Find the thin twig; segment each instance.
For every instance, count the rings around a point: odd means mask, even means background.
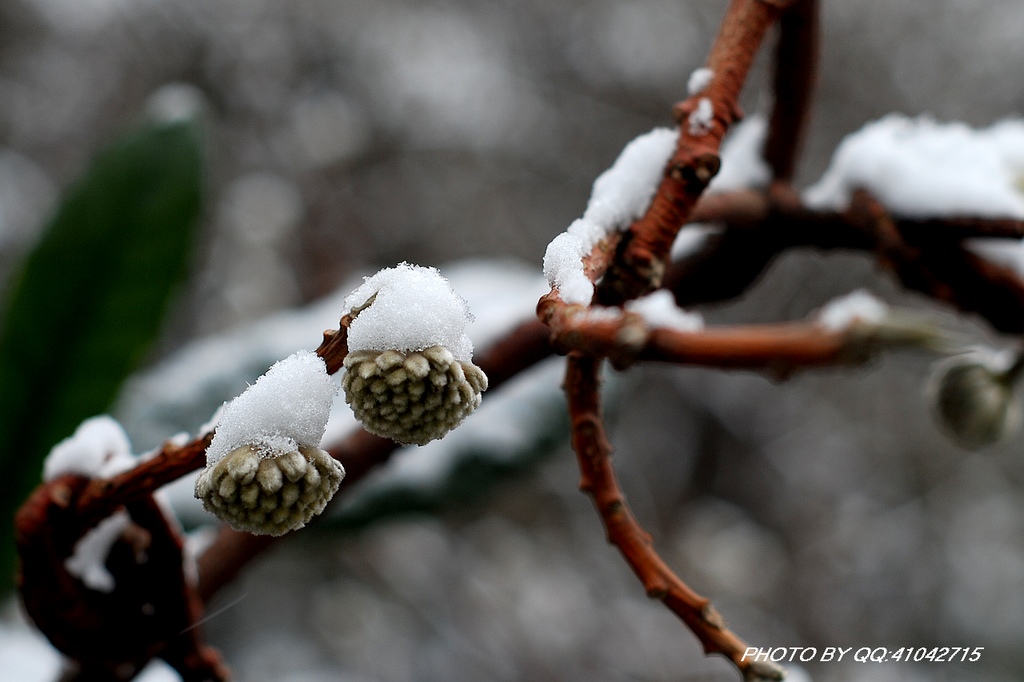
[[[617,255],[600,284],[597,294],[598,301],[606,305],[617,305],[653,290],[660,285],[671,245],[680,227],[685,223],[702,192],[720,167],[719,148],[725,132],[741,115],[738,99],[747,75],[767,31],[790,1],[766,2],[762,0],[732,0],[706,63],[713,76],[707,87],[676,106],[675,115],[681,126],[677,148],[666,168],[665,174],[646,213],[630,227],[620,242]],[[693,119],[702,106],[710,106],[713,115],[706,121]]]
[[[820,42],[817,0],[797,0],[780,16],[778,42],[776,47],[773,78],[773,102],[763,156],[772,170],[773,179],[788,182],[792,181],[810,113],[814,86],[817,78]]]
[[[608,358],[616,368],[622,369],[638,361],[654,361],[722,368],[738,368],[767,370],[777,375],[788,375],[798,368],[861,363],[869,357],[870,339],[856,329],[837,331],[809,322],[710,328],[693,331],[650,326],[640,314],[605,309],[595,314],[583,306],[566,305],[553,293],[543,298],[538,311],[552,330],[552,343],[560,352],[581,351],[592,357]]]
[[[108,479],[91,479],[78,498],[77,505],[80,515],[94,517],[97,521],[108,515],[118,507],[135,501],[205,465],[205,452],[214,435],[211,431],[187,443],[180,445],[170,442],[165,443],[155,455],[127,471]]]
[[[606,437],[600,408],[599,385],[600,360],[573,351],[568,358],[565,385],[572,427],[572,440],[581,473],[580,488],[591,496],[606,530],[608,541],[616,546],[641,582],[648,596],[661,601],[686,624],[697,637],[707,654],[718,653],[730,659],[748,679],[781,680],[785,674],[773,664],[756,662],[743,658],[748,645],[726,627],[724,620],[707,599],[693,591],[668,567],[653,548],[651,538],[631,513],[617,480],[611,457],[611,447]]]

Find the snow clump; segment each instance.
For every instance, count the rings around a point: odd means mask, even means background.
[[[299,446],[318,447],[325,430],[333,400],[339,387],[327,373],[325,363],[311,351],[302,350],[277,363],[244,392],[225,407],[218,422],[213,440],[207,451],[207,464],[212,465],[242,445],[251,445],[268,457],[283,454]]]
[[[714,112],[713,105],[710,99],[706,97],[702,97],[698,101],[696,109],[688,116],[688,130],[691,136],[702,136],[710,132],[714,118]]]
[[[688,312],[679,308],[675,303],[673,296],[669,291],[662,289],[645,296],[628,302],[625,306],[626,310],[640,314],[649,325],[687,332],[694,332],[701,331],[704,327],[703,317],[698,313]]]
[[[120,424],[114,419],[105,415],[89,418],[81,423],[73,434],[53,447],[44,462],[43,473],[43,481],[50,481],[64,474],[75,474],[92,478],[104,478],[112,476],[131,468],[135,463],[128,437]]]
[[[687,90],[689,95],[694,96],[703,92],[710,84],[714,76],[714,71],[706,67],[701,67],[693,71],[690,75],[687,82]]]
[[[889,316],[889,309],[886,304],[866,291],[860,289],[828,302],[819,312],[817,318],[818,323],[829,331],[838,332],[847,331],[854,323],[873,324],[880,324]]]
[[[348,330],[348,346],[350,351],[375,350],[420,351],[435,345],[445,346],[459,361],[467,361],[472,357],[473,345],[465,331],[467,324],[473,320],[465,301],[453,291],[449,282],[436,269],[402,263],[395,267],[382,270],[370,277],[345,299],[345,307],[354,317]]]
[[[847,206],[854,191],[860,187],[869,191],[889,210],[898,216],[923,218],[936,216],[999,217],[1024,219],[1024,194],[1021,190],[1021,180],[1024,175],[1024,121],[1009,120],[979,131],[961,123],[939,123],[927,117],[913,119],[893,114],[872,123],[850,135],[839,145],[826,172],[817,183],[805,191],[804,199],[811,208],[841,210]]]
[[[132,455],[130,441],[120,423],[108,416],[102,415],[85,420],[72,435],[52,448],[44,462],[43,481],[51,481],[63,475],[71,474],[94,478],[108,478],[133,467],[137,459]],[[108,593],[115,589],[115,579],[106,567],[106,560],[113,545],[131,522],[126,511],[120,510],[102,520],[77,541],[70,556],[64,561],[64,568],[71,575],[79,579],[88,589]]]

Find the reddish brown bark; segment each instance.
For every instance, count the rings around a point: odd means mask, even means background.
[[[79,514],[74,501],[90,481],[70,474],[40,485],[16,515],[16,541],[20,557],[18,584],[25,610],[55,647],[75,662],[77,669],[71,679],[92,680],[131,680],[154,656],[166,660],[188,682],[212,682],[230,679],[229,673],[216,651],[205,645],[199,625],[203,606],[195,586],[185,574],[181,537],[149,494],[125,505],[131,523],[112,546],[105,565],[115,581],[110,592],[87,588],[79,578],[69,573],[65,563],[80,539],[95,523]]]
[[[819,8],[817,0],[798,0],[783,12],[779,20],[779,36],[776,48],[773,75],[773,102],[763,156],[772,170],[773,179],[789,183],[793,179],[811,109],[813,92],[818,70],[820,42],[818,20]]]
[[[680,227],[689,220],[689,215],[707,184],[719,169],[718,151],[726,131],[741,115],[738,99],[747,75],[766,33],[789,2],[768,3],[761,0],[734,0],[729,8],[705,64],[713,75],[708,86],[676,106],[675,115],[680,124],[679,142],[655,195],[645,215],[632,225],[619,242],[617,254],[598,288],[598,302],[615,306],[660,287],[670,247]],[[712,106],[713,116],[707,126],[691,126],[691,118],[703,98]]]

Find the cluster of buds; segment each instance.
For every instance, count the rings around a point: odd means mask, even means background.
[[[284,454],[263,455],[255,445],[243,445],[205,469],[196,480],[195,494],[207,509],[236,529],[258,534],[280,535],[302,527],[323,510],[339,487],[345,470],[326,452],[316,447],[298,446]]]
[[[350,352],[344,363],[346,370],[342,382],[347,402],[368,431],[404,443],[421,445],[442,437],[461,422],[480,405],[483,390],[487,388],[487,376],[474,364],[457,360],[449,350],[436,344],[421,351],[402,352],[395,350],[378,351],[366,350]]]
[[[463,331],[471,317],[467,305],[436,270],[403,264],[370,277],[346,299],[347,353],[342,380],[347,402],[368,431],[400,442],[421,445],[444,436],[478,407],[488,383],[486,375],[471,362],[472,344]],[[322,358],[304,350],[280,362],[225,408],[207,453],[207,467],[196,480],[195,495],[208,510],[238,530],[259,534],[279,535],[300,528],[322,512],[339,487],[345,471],[341,465],[319,447],[338,387],[328,374]]]

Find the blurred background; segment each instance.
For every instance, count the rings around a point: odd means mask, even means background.
[[[722,0],[525,0],[500,2],[365,0],[208,0],[6,0],[0,6],[0,293],[39,239],[62,194],[103,147],[149,112],[203,111],[206,198],[187,273],[144,365],[156,371],[204,338],[231,333],[268,315],[317,300],[354,278],[402,260],[441,267],[471,259],[511,259],[539,272],[545,245],[583,211],[593,180],[635,135],[667,123],[691,71],[701,65],[727,3]],[[1021,437],[974,454],[961,451],[937,432],[921,393],[930,358],[900,354],[857,369],[814,371],[778,384],[753,374],[648,366],[615,377],[609,423],[626,494],[668,561],[697,591],[712,597],[737,634],[761,646],[982,646],[977,664],[808,663],[810,677],[825,681],[1016,680],[1024,666],[1024,464]],[[576,490],[578,473],[564,437],[543,439],[544,455],[485,495],[435,514],[394,517],[349,532],[317,528],[284,541],[213,602],[207,633],[244,681],[735,680],[736,673],[720,658],[704,659],[694,638],[659,603],[651,602],[605,538],[589,501]],[[908,0],[899,3],[823,2],[823,52],[819,90],[798,182],[812,183],[842,136],[891,111],[986,125],[1024,110],[1024,56],[1019,40],[1024,4],[1012,1]],[[1009,343],[898,289],[864,257],[793,253],[779,259],[758,287],[741,300],[703,311],[712,323],[800,318],[833,297],[862,286],[895,303],[923,308],[982,341]],[[748,113],[766,109],[764,58],[742,98]],[[140,449],[146,427],[124,420]]]

